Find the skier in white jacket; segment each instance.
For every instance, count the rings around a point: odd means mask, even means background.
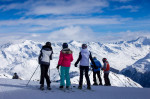
[[[40,89],[43,90],[44,90],[44,77],[46,79],[47,85],[47,89],[50,90],[51,90],[50,84],[50,82],[51,84],[50,79],[48,75],[48,71],[50,64],[50,60],[52,60],[53,48],[52,50],[51,43],[50,42],[46,42],[46,43],[42,48],[40,52],[39,59],[39,63],[41,68],[41,72],[40,85],[41,83]]]
[[[79,57],[76,62],[75,65],[76,68],[77,66],[77,65],[80,61],[80,77],[79,84],[78,88],[81,89],[82,89],[83,77],[83,72],[85,72],[85,75],[87,83],[87,89],[91,89],[91,85],[90,80],[88,75],[89,67],[89,58],[93,64],[94,68],[96,68],[95,64],[93,60],[91,52],[87,49],[87,45],[86,44],[82,44],[82,48],[80,54],[79,52]]]

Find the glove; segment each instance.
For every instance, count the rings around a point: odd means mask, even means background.
[[[77,67],[77,64],[74,64],[75,67]]]
[[[88,69],[92,71],[94,69],[90,68]]]
[[[59,69],[60,65],[56,65],[58,66],[55,68]]]

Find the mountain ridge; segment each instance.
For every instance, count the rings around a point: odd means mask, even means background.
[[[129,77],[135,81],[139,83],[144,87],[150,87],[150,78],[149,80],[150,76],[149,73],[150,75],[150,53],[148,53],[145,57],[139,60],[132,65],[122,70],[121,73],[128,77]]]

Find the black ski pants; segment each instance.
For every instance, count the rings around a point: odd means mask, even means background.
[[[109,78],[109,73],[104,73],[104,77],[105,85],[107,86],[111,86]]]
[[[97,83],[96,76],[96,74],[99,80],[99,83],[102,84],[102,80],[100,75],[100,71],[96,71],[95,73],[93,70],[93,79],[94,83]]]
[[[80,66],[80,75],[79,86],[82,86],[83,82],[83,74],[85,71],[85,77],[87,82],[87,86],[88,86],[92,85],[90,83],[89,75],[88,74],[89,70],[89,66]]]
[[[40,65],[41,69],[41,73],[40,84],[43,85],[44,85],[44,77],[46,79],[47,85],[48,86],[50,86],[50,77],[49,79],[48,73],[49,65],[44,65],[42,64]]]

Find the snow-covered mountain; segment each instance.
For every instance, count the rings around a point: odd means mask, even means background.
[[[148,53],[145,57],[139,60],[132,65],[126,68],[121,71],[122,73],[123,74],[131,78],[135,81],[139,83],[144,87],[150,87],[150,78],[149,80],[150,76],[150,53]]]
[[[3,75],[7,75],[12,76],[14,72],[17,72],[19,76],[23,79],[29,79],[35,70],[38,65],[37,59],[41,48],[44,44],[45,43],[40,42],[36,42],[29,40],[25,40],[27,41],[23,41],[16,43],[8,43],[0,46],[0,61],[1,59],[0,66],[0,74]],[[130,41],[122,41],[114,43],[107,43],[103,44],[99,42],[87,42],[88,48],[92,53],[93,56],[95,56],[101,61],[103,57],[107,58],[112,68],[116,69],[117,70],[121,70],[127,67],[128,66],[133,64],[138,60],[144,57],[149,53],[150,47],[150,39],[146,37],[139,37],[138,39]],[[56,69],[57,64],[60,50],[61,50],[62,42],[54,42],[56,43],[52,43],[52,45],[54,52],[53,59],[51,62],[50,71],[52,80],[58,80],[59,78],[58,72]],[[69,43],[69,47],[73,50],[73,54],[74,60],[71,65],[71,72],[72,80],[74,77],[78,77],[79,69],[74,67],[74,64],[78,57],[79,52],[82,44],[82,42],[75,41],[71,41],[67,43]],[[40,71],[39,67],[33,78],[35,80],[39,80]],[[115,76],[116,75],[120,78],[120,75],[116,74],[114,76],[112,72],[110,77],[114,78]],[[126,86],[124,82],[128,82],[128,80],[124,81],[120,84]],[[130,79],[123,76],[121,79]],[[117,79],[114,80],[112,79],[115,86],[115,83]]]

